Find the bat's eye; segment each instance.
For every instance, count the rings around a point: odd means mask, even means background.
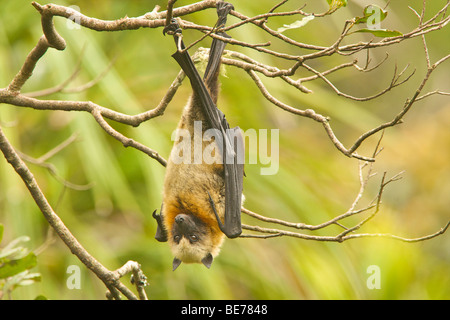
[[[176,235],[173,237],[174,241],[178,243],[179,242],[181,238],[180,235]]]
[[[198,237],[195,235],[190,235],[190,238],[191,242],[194,242],[198,241]]]

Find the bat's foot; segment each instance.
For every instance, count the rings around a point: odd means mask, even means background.
[[[135,285],[135,284],[142,287],[148,286],[148,284],[147,277],[143,274],[141,270],[139,270],[138,273],[138,277],[135,277],[132,273],[130,280],[131,284]]]
[[[174,19],[171,19],[171,23],[164,28],[163,31],[164,36],[166,33],[170,35],[180,34],[181,33],[181,29],[176,19],[172,18]]]
[[[218,1],[216,5],[218,11],[218,15],[221,16],[226,15],[232,10],[234,10],[234,6],[230,3],[223,1]]]
[[[219,18],[217,23],[217,27],[220,28],[224,26],[226,24],[227,16],[228,15],[230,11],[234,10],[234,6],[230,3],[222,1],[219,1],[216,6],[217,10],[217,14]]]

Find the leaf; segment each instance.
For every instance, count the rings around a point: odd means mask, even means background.
[[[35,283],[36,282],[40,282],[42,279],[41,274],[37,273],[29,273],[28,269],[27,271],[23,272],[19,279],[18,278],[17,285],[20,286],[27,286]]]
[[[26,248],[22,247],[18,247],[16,248],[10,248],[6,250],[1,250],[0,253],[0,259],[7,258],[10,260],[23,258],[28,252],[28,251]]]
[[[379,29],[369,29],[365,28],[363,29],[362,29],[354,31],[354,32],[365,33],[370,33],[378,37],[392,37],[404,35],[400,32],[395,30]]]
[[[0,250],[0,258],[4,258],[7,257],[12,260],[13,259],[19,259],[24,257],[28,252],[27,248],[21,247],[16,247],[19,243],[28,241],[31,239],[27,236],[22,236],[13,240]]]
[[[312,15],[308,16],[307,16],[300,20],[295,21],[294,23],[288,25],[284,24],[283,27],[278,28],[277,31],[277,32],[281,32],[280,33],[290,29],[294,29],[299,28],[304,26],[310,21],[314,19],[314,16]]]
[[[0,224],[0,243],[1,243],[3,235],[4,228],[3,224]]]
[[[330,10],[339,8],[343,6],[344,8],[347,4],[347,0],[327,0],[328,4],[329,4]]]
[[[14,275],[15,276],[8,277],[7,281],[7,285],[13,289],[19,286],[27,286],[35,283],[41,281],[42,276],[38,273],[30,273],[28,269],[24,271],[19,273]]]
[[[387,16],[388,12],[384,10],[380,7],[375,5],[369,5],[364,8],[363,14],[364,12],[364,17],[358,17],[354,18],[356,19],[355,23],[358,24],[363,23],[367,23],[370,17],[373,17],[370,19],[377,20],[376,22],[380,22],[384,20]]]
[[[402,34],[401,32],[394,30],[380,29],[381,23],[387,16],[388,12],[384,10],[380,7],[375,5],[369,5],[364,8],[364,17],[355,17],[355,24],[359,24],[366,23],[367,27],[353,32],[370,33],[378,37],[388,37],[401,36]]]
[[[13,248],[17,245],[22,242],[26,242],[30,240],[31,239],[27,236],[21,236],[17,238],[8,243],[2,250],[9,250]]]
[[[10,277],[36,266],[37,262],[37,259],[34,253],[30,252],[29,254],[24,257],[20,259],[13,260],[5,259],[0,260],[0,279]]]

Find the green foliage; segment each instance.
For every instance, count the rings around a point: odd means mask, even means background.
[[[370,29],[364,28],[356,31],[354,32],[365,33],[370,33],[378,37],[390,37],[401,36],[402,34],[401,32],[393,30],[379,29]]]
[[[375,14],[379,20],[379,22],[383,21],[387,16],[388,12],[380,7],[375,5],[369,5],[364,8],[363,13],[364,13],[363,17],[356,17],[355,19],[355,23],[358,24],[363,23],[367,23],[369,18],[374,16]]]
[[[370,25],[373,23],[380,23],[387,17],[388,13],[387,11],[375,5],[369,5],[364,8],[364,13],[363,17],[355,17],[355,24],[361,24],[366,23],[364,24]],[[399,31],[375,28],[364,28],[354,31],[360,33],[370,33],[378,37],[389,37],[400,36],[403,34]]]
[[[342,7],[345,7],[347,4],[347,0],[327,0],[328,5],[329,3],[330,10],[335,9]]]
[[[31,273],[30,269],[34,268],[37,264],[37,259],[34,253],[23,247],[19,244],[30,241],[29,237],[24,236],[13,240],[1,249],[0,247],[0,298],[10,296],[12,291],[19,286],[27,286],[41,280],[41,277],[39,273]],[[0,224],[0,244],[1,242],[4,226]]]
[[[294,29],[299,28],[304,26],[309,22],[314,19],[314,16],[312,15],[308,16],[307,16],[300,20],[295,21],[295,22],[288,25],[283,25],[283,27],[277,29],[277,32],[283,32],[290,29]]]

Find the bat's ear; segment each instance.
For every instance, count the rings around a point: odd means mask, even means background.
[[[173,271],[175,271],[181,263],[182,261],[179,259],[175,257],[173,260]]]
[[[212,257],[211,253],[208,253],[201,261],[208,269],[210,268],[213,261],[213,255]]]

